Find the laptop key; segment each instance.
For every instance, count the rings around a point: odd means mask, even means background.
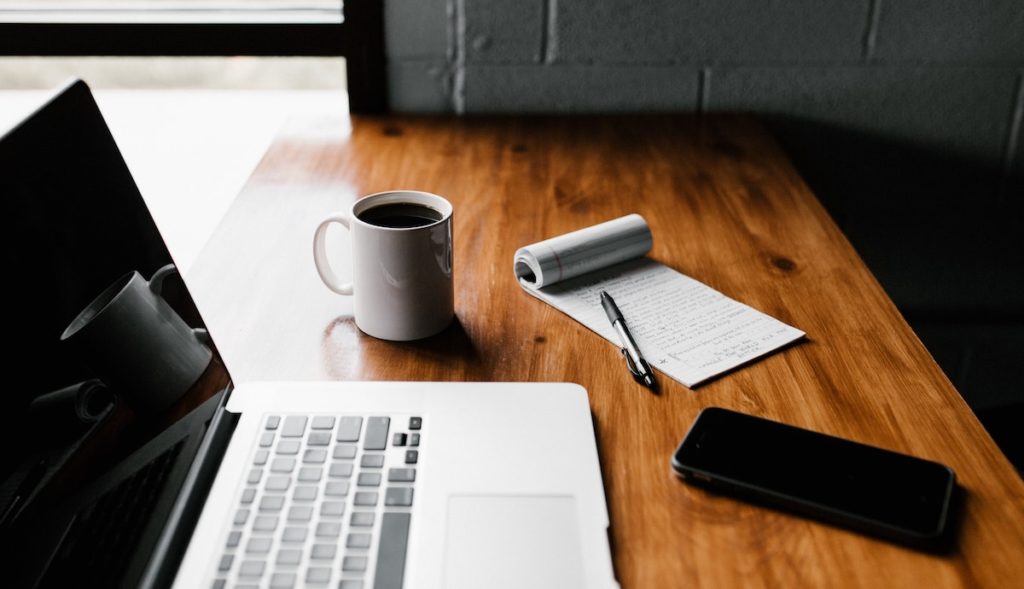
[[[381,481],[381,474],[376,472],[363,472],[358,475],[357,485],[363,487],[369,486],[376,487],[380,485]]]
[[[350,521],[350,525],[354,527],[369,527],[373,525],[375,520],[375,514],[372,512],[353,512]]]
[[[362,424],[362,417],[341,417],[338,426],[336,437],[337,442],[356,442],[359,440]]]
[[[259,447],[270,447],[273,443],[275,436],[274,431],[265,432],[260,436]]]
[[[256,492],[255,488],[248,488],[243,491],[241,498],[241,504],[250,504],[254,500]]]
[[[307,536],[308,532],[307,528],[298,526],[288,526],[283,529],[282,540],[283,543],[300,543],[304,542]]]
[[[329,468],[329,477],[336,478],[350,478],[353,472],[353,463],[343,462],[341,463],[333,463]]]
[[[276,450],[277,454],[289,455],[293,455],[297,454],[300,448],[300,441],[296,440],[281,440],[278,444]]]
[[[333,456],[334,459],[355,459],[357,448],[354,444],[340,444],[334,447]]]
[[[273,460],[270,468],[271,472],[278,473],[290,473],[295,468],[296,460],[290,457],[278,457]]]
[[[348,495],[350,484],[348,481],[331,481],[326,484],[324,493],[326,496],[339,497],[344,497]]]
[[[241,533],[240,531],[233,531],[229,533],[226,543],[226,547],[231,548],[237,547],[240,543]]]
[[[253,464],[257,466],[261,466],[265,465],[268,459],[269,455],[269,450],[258,450],[254,457]]]
[[[413,502],[413,487],[390,487],[386,490],[385,499],[385,506],[402,506],[404,507],[411,506]]]
[[[322,473],[323,469],[321,467],[309,466],[299,468],[298,480],[304,482],[318,482],[322,477]]]
[[[384,454],[364,454],[361,459],[360,464],[362,468],[380,468],[384,465]]]
[[[364,450],[382,450],[386,449],[390,417],[369,417],[367,421],[367,430],[363,446]]]
[[[395,432],[392,437],[392,445],[398,447],[406,445],[407,439],[407,434],[400,432]]]
[[[363,589],[364,585],[362,580],[354,579],[344,579],[338,584],[338,589]]]
[[[227,581],[226,579],[215,579],[211,587],[213,589],[225,589]],[[343,580],[342,584],[345,582]]]
[[[248,520],[250,513],[250,509],[237,509],[236,513],[233,521],[234,525],[239,526],[244,525]]]
[[[313,509],[311,506],[297,506],[291,506],[288,512],[288,522],[306,522],[311,521]]]
[[[335,417],[331,416],[316,416],[312,418],[311,429],[318,430],[328,430],[333,429],[335,422]]]
[[[246,546],[246,554],[265,554],[269,552],[272,543],[272,539],[268,537],[251,537]]]
[[[409,531],[410,513],[383,513],[374,579],[374,589],[401,589],[403,580]]]
[[[416,447],[420,445],[420,433],[412,433],[409,438],[409,446]]]
[[[270,430],[276,430],[278,427],[281,419],[280,416],[272,415],[273,416],[268,416],[265,425],[265,429]]]
[[[336,538],[340,536],[342,523],[332,522],[322,522],[317,524],[315,534],[319,538]]]
[[[307,416],[287,416],[284,421],[281,431],[281,437],[290,438],[302,437],[305,431],[307,420]]]
[[[310,446],[330,446],[331,437],[330,432],[320,431],[318,432],[312,432],[307,438],[307,444]]]
[[[388,474],[388,482],[415,482],[416,469],[414,468],[390,468]]]
[[[261,560],[248,560],[243,561],[239,569],[239,577],[260,577],[264,573],[266,562]]]
[[[330,581],[331,571],[329,567],[310,567],[307,571],[305,582],[307,583],[320,584],[324,584]]]
[[[371,535],[364,533],[353,533],[348,535],[346,542],[346,548],[369,548],[371,543]]]
[[[311,464],[325,463],[327,456],[327,451],[324,449],[314,449],[310,448],[305,451],[303,455],[303,463]]]
[[[281,495],[263,495],[259,504],[259,512],[278,512],[283,508],[284,502],[284,497]]]
[[[234,558],[232,554],[224,554],[220,560],[218,566],[218,570],[222,572],[226,572],[230,570]]]
[[[312,485],[297,485],[293,493],[293,499],[296,501],[312,501],[316,499],[318,491],[317,487]]]
[[[258,484],[262,478],[262,474],[263,470],[260,468],[254,468],[249,471],[247,479],[248,484]]]
[[[342,570],[348,572],[365,571],[367,567],[367,557],[359,556],[345,556],[342,561]]]
[[[418,460],[418,450],[407,450],[405,454],[405,464],[417,464]]]
[[[354,504],[357,506],[375,506],[378,501],[378,492],[356,492],[354,499]]]
[[[337,551],[337,545],[332,543],[321,543],[313,545],[310,557],[311,559],[320,560],[331,560],[334,558]]]
[[[422,417],[416,416],[410,417],[409,424],[409,430],[420,430],[422,427]]]
[[[269,476],[265,485],[265,490],[271,492],[281,492],[285,491],[289,488],[291,479],[289,477],[281,475]]]
[[[294,587],[297,579],[295,574],[291,573],[274,573],[271,577],[269,588],[272,589],[290,589]]]
[[[326,501],[321,504],[320,515],[323,517],[341,517],[344,513],[345,503],[338,501]]]
[[[276,564],[281,565],[299,565],[302,559],[302,551],[299,549],[294,549],[291,548],[287,549],[281,549],[277,555]]]
[[[253,532],[272,532],[276,529],[278,522],[278,517],[275,515],[264,515],[262,516],[257,516],[254,521],[253,526]]]

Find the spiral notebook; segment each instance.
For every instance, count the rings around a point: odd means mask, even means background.
[[[639,214],[626,216],[520,248],[515,254],[514,269],[516,279],[526,292],[550,304],[616,345],[620,343],[600,303],[600,291],[605,290],[615,299],[638,346],[652,367],[691,388],[716,376],[767,354],[803,337],[805,333],[646,256],[652,246],[652,235],[646,222]]]

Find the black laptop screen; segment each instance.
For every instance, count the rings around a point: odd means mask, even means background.
[[[7,388],[0,396],[0,410],[7,419],[2,431],[3,457],[0,473],[5,493],[0,499],[7,501],[26,470],[39,461],[49,445],[65,443],[89,428],[90,412],[102,411],[104,402],[113,393],[137,414],[157,415],[165,411],[200,378],[216,354],[143,199],[85,83],[75,82],[0,139],[0,205],[2,212],[3,309],[7,340]]]

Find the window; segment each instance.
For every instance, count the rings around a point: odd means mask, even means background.
[[[0,0],[0,14],[5,22],[40,23],[78,22],[83,23],[139,23],[143,22],[160,23],[325,23],[342,23],[342,0]]]
[[[0,0],[0,56],[229,56],[344,57],[350,106],[354,112],[383,110],[385,104],[382,0],[355,0],[342,4],[342,0]]]

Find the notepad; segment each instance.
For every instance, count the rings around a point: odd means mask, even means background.
[[[519,284],[530,294],[550,304],[616,345],[619,341],[600,303],[600,291],[605,290],[615,299],[638,346],[652,367],[691,388],[715,376],[760,357],[804,336],[804,332],[731,298],[708,286],[646,256],[653,244],[649,227],[640,215],[633,214],[520,248],[514,255],[514,272]]]

